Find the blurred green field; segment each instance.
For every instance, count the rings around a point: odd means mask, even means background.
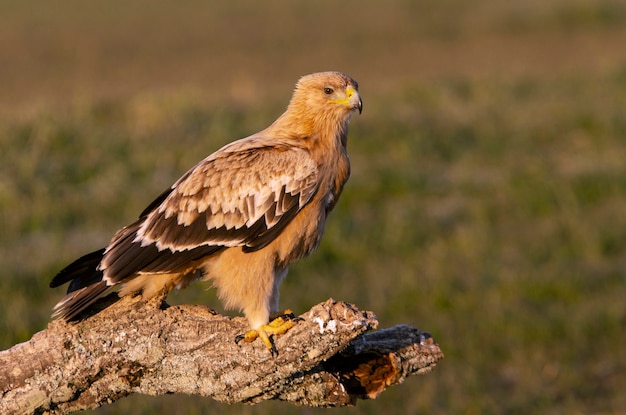
[[[132,1],[123,7],[107,2],[0,2],[0,350],[25,340],[48,324],[51,306],[62,297],[62,290],[48,289],[49,278],[77,256],[105,245],[117,228],[129,223],[157,195],[196,162],[225,143],[261,129],[283,112],[295,80],[302,74],[327,69],[345,70],[360,82],[365,112],[352,121],[349,149],[354,170],[317,253],[293,267],[281,291],[282,304],[300,312],[332,296],[376,312],[383,328],[404,322],[431,332],[447,356],[431,373],[386,391],[377,401],[360,402],[357,407],[332,411],[343,414],[619,414],[626,413],[626,128],[626,7],[625,1],[442,1],[435,4],[406,1],[324,1],[301,3],[274,0],[261,4],[250,1],[222,3],[189,2],[184,8],[172,2]],[[98,414],[140,414],[261,413],[316,414],[324,411],[272,402],[251,406],[218,404],[207,399],[178,396],[158,397],[133,396],[92,412]],[[202,303],[221,310],[214,292],[201,284],[170,296],[171,303]]]

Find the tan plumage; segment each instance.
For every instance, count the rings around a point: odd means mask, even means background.
[[[225,146],[197,164],[145,209],[137,221],[118,231],[105,249],[84,256],[61,271],[51,282],[52,287],[71,281],[67,295],[55,306],[55,315],[72,319],[113,287],[120,286],[119,295],[141,292],[144,297],[152,297],[165,288],[184,287],[198,276],[212,281],[226,307],[242,309],[255,330],[269,322],[270,312],[278,312],[278,289],[290,263],[307,255],[318,246],[323,233],[327,214],[334,206],[350,173],[346,144],[349,120],[355,108],[361,111],[362,104],[356,81],[340,72],[324,72],[304,76],[298,81],[287,110],[266,129]]]

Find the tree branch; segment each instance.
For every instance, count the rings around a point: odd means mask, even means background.
[[[167,306],[159,299],[146,303],[137,298],[126,297],[118,301],[115,294],[99,303],[103,309],[76,324],[60,320],[52,321],[47,329],[35,334],[30,340],[0,352],[0,414],[65,413],[102,406],[133,393],[153,395],[180,393],[200,395],[228,403],[240,402],[255,403],[269,399],[289,401],[295,404],[320,407],[354,405],[357,399],[375,398],[388,386],[403,382],[407,376],[429,372],[444,355],[429,334],[403,324],[386,330],[366,332],[376,328],[378,323],[373,313],[360,311],[354,305],[330,300],[313,307],[293,329],[275,339],[279,355],[274,359],[261,342],[234,344],[235,336],[248,330],[246,319],[220,316],[201,306]]]

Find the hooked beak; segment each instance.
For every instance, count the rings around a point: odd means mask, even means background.
[[[359,94],[353,87],[349,86],[346,91],[346,95],[348,99],[350,108],[353,109],[358,109],[360,115],[362,113],[363,103],[362,104],[362,99]]]

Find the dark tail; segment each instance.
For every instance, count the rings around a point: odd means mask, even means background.
[[[106,249],[102,249],[86,255],[78,259],[59,272],[51,281],[50,287],[54,288],[66,283],[70,282],[66,296],[54,307],[53,317],[59,317],[69,320],[75,319],[79,313],[80,313],[92,304],[106,292],[108,288],[106,281],[103,280],[103,273],[97,269]]]
[[[102,280],[102,274],[97,268],[103,257],[105,250],[106,249],[102,248],[79,258],[59,272],[50,283],[51,289],[72,281],[68,289],[68,293],[95,283]]]

